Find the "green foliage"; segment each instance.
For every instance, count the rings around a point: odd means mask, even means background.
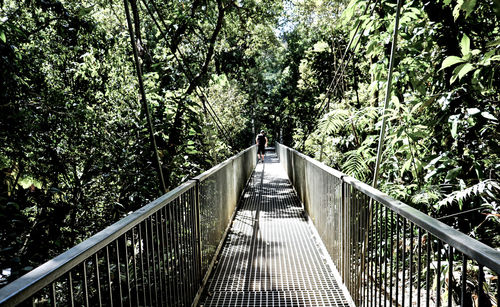
[[[385,139],[379,186],[389,194],[435,216],[444,216],[480,207],[478,211],[443,220],[493,245],[499,244],[493,233],[499,229],[500,225],[494,217],[498,205],[492,200],[485,202],[478,189],[487,182],[498,181],[499,164],[499,86],[498,79],[499,63],[498,18],[492,7],[477,1],[405,1],[401,12],[400,33],[396,55],[390,107],[387,113],[387,134]],[[319,17],[314,9],[304,10],[299,3],[297,10],[303,14],[292,33],[297,34],[287,41],[290,53],[297,44],[305,51],[293,61],[298,68],[293,80],[285,80],[296,84],[293,101],[298,107],[288,109],[291,114],[298,114],[298,110],[306,108],[313,114],[318,111],[322,102],[327,102],[326,115],[307,123],[300,116],[295,122],[294,146],[336,168],[369,183],[372,175],[381,119],[379,114],[386,83],[389,51],[395,16],[395,5],[390,3],[373,4],[363,0],[352,0],[345,7],[324,5],[322,10],[329,10],[329,17]],[[320,86],[330,82],[340,75],[342,54],[348,41],[352,41],[348,56],[352,59],[334,87]],[[311,27],[311,32],[302,30],[306,25]],[[330,60],[316,56],[325,53]]]
[[[12,272],[9,276],[0,276],[0,286],[51,258],[161,195],[155,161],[139,91],[125,15],[123,1],[30,0],[26,1],[0,1],[0,109],[3,115],[0,120],[0,220],[0,273],[7,268]],[[262,108],[263,96],[268,94],[265,84],[273,81],[265,71],[269,55],[278,42],[271,27],[281,10],[281,3],[273,1],[247,1],[240,3],[225,1],[187,1],[167,2],[151,1],[131,1],[137,5],[132,11],[148,106],[152,119],[158,151],[168,188],[172,188],[252,143],[254,138],[249,118],[253,110]],[[208,102],[214,110],[224,133],[216,127],[214,117],[207,112]]]

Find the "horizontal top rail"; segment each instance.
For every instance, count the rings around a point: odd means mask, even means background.
[[[197,183],[193,180],[188,181],[134,212],[96,234],[65,252],[50,260],[0,289],[0,304],[7,301],[14,304],[18,303],[29,296],[52,282],[69,270],[80,263],[99,250],[112,242],[126,232],[169,203],[184,192],[193,187]]]
[[[13,305],[20,303],[38,291],[44,288],[93,255],[110,244],[121,236],[126,233],[182,195],[190,189],[196,186],[197,182],[201,182],[209,177],[249,151],[256,146],[252,146],[247,149],[217,165],[209,170],[194,178],[184,183],[155,200],[125,217],[72,248],[36,268],[0,289],[0,305],[6,303]]]
[[[493,248],[463,233],[416,209],[400,201],[394,199],[388,195],[356,179],[329,167],[324,164],[293,149],[281,144],[278,145],[286,148],[315,166],[320,168],[348,184],[397,213],[406,218],[418,226],[427,231],[444,242],[449,244],[467,256],[490,268],[498,274],[500,274],[500,251]]]

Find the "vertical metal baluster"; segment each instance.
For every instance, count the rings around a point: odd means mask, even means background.
[[[484,299],[485,301],[484,295],[485,297],[484,291],[484,287],[483,289],[484,283],[484,274],[483,265],[482,265],[478,263],[479,268],[478,285],[478,306],[484,306],[485,304]]]
[[[385,247],[384,258],[384,307],[388,306],[387,305],[387,295],[388,291],[387,286],[388,286],[387,282],[388,274],[388,258],[389,254],[388,245],[388,226],[389,228],[388,219],[388,209],[385,205],[384,208],[384,216],[385,222],[384,229],[385,227],[384,236],[384,243]]]
[[[341,233],[340,252],[340,275],[342,276],[342,280],[345,280],[345,228],[346,224],[345,223],[346,218],[345,216],[346,212],[345,208],[347,205],[347,196],[345,195],[348,189],[344,186],[342,190],[344,194],[342,198],[341,211],[339,218],[342,231]]]
[[[409,274],[408,278],[409,286],[409,306],[411,307],[412,306],[413,296],[413,273],[414,275],[413,269],[414,265],[413,264],[414,254],[413,256],[414,240],[414,228],[413,223],[410,222],[409,229],[410,227],[410,245],[409,266]]]
[[[155,218],[156,238],[156,247],[157,263],[158,269],[157,267],[158,277],[158,283],[157,288],[159,288],[160,296],[158,301],[158,305],[163,306],[163,291],[162,270],[162,253],[160,253],[161,235],[159,231],[159,224],[161,224],[161,217],[159,213],[159,211],[158,210],[155,214]]]
[[[181,242],[182,257],[180,259],[181,265],[182,263],[181,277],[183,281],[184,287],[184,293],[183,300],[186,305],[189,303],[188,300],[189,286],[187,278],[187,270],[186,268],[187,264],[185,260],[188,254],[186,251],[186,247],[185,236],[186,238],[185,229],[186,225],[184,217],[185,217],[185,194],[182,194],[179,198],[179,223],[178,223]]]
[[[376,252],[377,248],[377,233],[376,229],[377,225],[376,212],[376,204],[374,200],[372,200],[373,204],[372,205],[372,221],[371,243],[372,241],[371,248],[371,260],[372,268],[371,283],[372,281],[371,289],[372,293],[371,294],[371,298],[372,306],[377,306],[377,300],[376,302],[377,295],[376,291],[377,283],[377,262],[376,264],[377,256]]]
[[[168,301],[167,296],[168,298],[167,289],[167,282],[166,278],[167,272],[166,262],[165,237],[165,230],[164,225],[165,227],[164,219],[165,221],[164,208],[166,207],[162,207],[159,211],[159,215],[160,219],[159,218],[160,230],[160,256],[163,272],[161,275],[161,280],[163,287],[163,291],[164,295],[163,295],[161,300],[162,304],[162,307],[166,305]]]
[[[178,224],[177,215],[177,199],[172,202],[172,236],[173,256],[172,261],[173,259],[173,272],[172,270],[173,278],[173,284],[175,288],[174,291],[176,295],[176,304],[180,305],[182,301],[182,288],[181,281],[179,277],[180,265],[179,261],[180,257],[179,246],[179,238],[177,228],[177,222]]]
[[[199,261],[200,257],[198,247],[199,228],[197,214],[198,214],[197,205],[198,201],[197,192],[197,188],[195,184],[191,190],[192,195],[191,206],[192,215],[193,231],[193,237],[192,235],[193,242],[194,264],[193,262],[194,267],[195,287],[197,288],[200,286],[201,276],[199,265]]]
[[[393,257],[394,259],[393,251],[394,243],[393,245],[394,239],[394,213],[391,209],[390,216],[390,274],[389,279],[390,277],[389,284],[390,282],[389,299],[389,306],[393,307],[392,306],[393,298],[393,278],[394,268]]]
[[[378,213],[379,227],[379,255],[378,259],[379,259],[378,263],[379,269],[379,288],[378,286],[379,294],[379,306],[382,306],[382,301],[383,283],[382,277],[383,271],[383,267],[382,263],[383,255],[383,246],[385,242],[383,242],[383,232],[382,215],[383,217],[382,211],[382,207],[383,205],[379,203],[378,205],[378,209],[379,215]]]
[[[202,285],[201,284],[203,278],[202,269],[202,262],[203,254],[202,256],[201,233],[201,209],[200,211],[201,205],[201,182],[197,180],[195,188],[195,214],[197,231],[196,232],[196,245],[198,257],[197,261],[198,275],[198,285]]]
[[[345,283],[348,288],[350,288],[350,282],[351,278],[350,273],[351,273],[350,266],[350,258],[349,260],[350,254],[351,243],[350,240],[350,233],[352,225],[351,226],[350,214],[350,210],[353,200],[354,195],[351,194],[349,198],[347,200],[346,213],[345,222],[346,220],[345,239]]]
[[[500,274],[497,273],[497,286],[496,291],[497,289],[496,297],[497,303],[497,307],[500,306]]]
[[[375,220],[374,229],[374,300],[375,306],[380,306],[380,301],[377,300],[380,286],[379,281],[379,249],[380,245],[379,238],[379,227],[380,229],[378,214],[378,203],[373,200],[373,216]]]
[[[430,293],[431,289],[430,280],[430,270],[431,256],[431,252],[432,236],[427,231],[427,241],[426,239],[427,246],[427,250],[426,277],[426,307],[429,307],[430,303]]]
[[[186,298],[191,298],[191,292],[192,288],[191,283],[190,264],[190,260],[191,254],[189,246],[190,246],[188,236],[191,225],[188,218],[189,214],[188,213],[188,193],[184,193],[181,197],[182,197],[182,205],[183,219],[183,223],[180,223],[184,226],[183,229],[183,242],[185,254],[184,259],[185,268],[184,277],[187,287]]]
[[[136,246],[136,242],[135,238],[136,234],[135,232],[135,228],[134,226],[131,230],[132,246],[133,267],[134,279],[134,285],[136,300],[136,306],[139,306],[139,295],[138,280],[137,265]]]
[[[74,307],[74,300],[73,283],[73,279],[71,269],[68,273],[68,282],[69,294],[70,306],[73,307]]]
[[[437,238],[437,259],[436,278],[436,284],[437,282],[436,289],[436,305],[437,307],[441,306],[441,285],[440,281],[441,269],[441,240]]]
[[[418,227],[418,255],[417,274],[417,307],[421,307],[421,274],[422,270],[421,266],[422,250],[422,236],[421,229],[422,228]]]
[[[83,269],[83,273],[84,289],[84,293],[85,301],[84,299],[85,305],[87,307],[89,306],[89,296],[88,291],[87,274],[86,263],[85,259],[82,263]]]
[[[354,205],[352,210],[354,220],[351,222],[354,224],[353,229],[354,231],[352,237],[353,247],[352,256],[352,260],[354,264],[351,269],[353,292],[351,295],[354,301],[360,306],[360,300],[362,287],[361,278],[359,275],[362,271],[361,264],[362,263],[361,258],[363,246],[361,244],[360,237],[359,233],[361,228],[363,227],[360,219],[361,217],[360,215],[363,202],[363,198],[358,196],[353,203]]]
[[[374,290],[373,292],[374,287],[373,283],[374,283],[373,273],[373,269],[374,265],[372,260],[373,258],[373,227],[370,227],[368,235],[369,236],[368,243],[368,248],[369,266],[370,274],[369,272],[369,277],[370,295],[369,293],[370,301],[370,307],[374,307]],[[373,225],[373,214],[370,214],[370,225]]]
[[[399,253],[400,233],[400,217],[398,213],[396,216],[396,272],[395,270],[396,277],[396,281],[395,288],[396,304],[399,305],[399,257]]]
[[[182,235],[183,233],[182,240],[183,244],[184,248],[183,247],[184,253],[183,251],[184,258],[183,256],[184,271],[183,275],[184,277],[184,281],[186,285],[185,300],[186,304],[191,303],[189,294],[191,290],[190,282],[189,269],[189,263],[188,258],[190,254],[189,251],[189,245],[187,242],[187,227],[189,227],[187,219],[186,193],[181,195],[182,204],[181,208],[182,208],[181,214]]]
[[[177,252],[177,244],[175,240],[174,225],[175,224],[173,211],[175,204],[175,200],[168,205],[169,227],[169,240],[170,244],[169,251],[170,255],[169,259],[170,265],[169,275],[170,283],[172,286],[172,305],[178,304],[178,299],[179,293],[178,289],[179,285],[177,281],[176,267],[177,255],[176,250]]]
[[[51,305],[52,307],[56,307],[57,303],[56,305],[56,295],[55,282],[52,282],[51,285]]]
[[[147,285],[149,303],[152,307],[154,305],[153,302],[152,296],[151,281],[150,276],[151,278],[151,266],[149,254],[149,243],[151,235],[149,234],[148,229],[148,221],[150,218],[149,216],[144,222],[144,232],[145,239],[144,237],[145,245],[145,251],[146,265]]]
[[[109,250],[109,246],[106,246],[106,251],[105,249],[106,255],[106,262],[108,281],[109,299],[110,306],[113,306],[113,299],[111,275],[110,265]]]
[[[462,262],[461,283],[460,307],[464,307],[465,305],[466,286],[467,280],[467,256],[464,254],[462,254]]]
[[[350,288],[353,293],[352,289],[354,289],[353,281],[353,277],[352,260],[355,254],[354,244],[354,240],[353,239],[355,235],[354,233],[355,231],[354,210],[356,203],[357,197],[354,197],[351,202],[349,218],[350,218],[349,237],[349,243],[350,241],[349,248],[349,290]],[[355,294],[353,298],[356,298]]]
[[[125,259],[126,280],[127,292],[128,298],[128,302],[130,307],[132,306],[131,289],[130,284],[130,276],[129,269],[130,271],[129,262],[128,248],[127,231],[123,236],[124,245]]]
[[[175,249],[174,257],[175,263],[175,278],[176,292],[178,293],[177,300],[177,304],[181,305],[183,302],[184,293],[183,292],[183,286],[180,274],[182,274],[182,264],[180,261],[182,257],[181,253],[180,244],[179,223],[178,212],[179,202],[178,198],[174,200],[172,209],[173,211],[173,234],[174,238],[173,242]]]
[[[142,235],[142,229],[145,222],[143,221],[138,225],[139,235],[139,248],[140,266],[140,270],[142,289],[143,299],[144,305],[148,305],[147,301],[146,288],[146,283],[144,265],[144,239]]]
[[[406,284],[405,276],[406,268],[406,246],[407,226],[407,221],[405,217],[403,220],[403,227],[402,232],[403,236],[402,247],[402,282],[401,286],[402,304],[403,307],[405,306],[405,302],[406,292],[405,294]]]
[[[368,275],[369,273],[369,269],[368,254],[365,252],[363,252],[364,262],[364,266],[363,270],[364,272],[364,284],[363,282],[364,290],[364,296],[362,302],[362,306],[364,307],[368,307],[369,293],[369,285],[368,287],[369,279]],[[364,237],[368,230],[369,221],[368,223],[369,216],[367,212],[366,203],[366,197],[363,202],[363,207],[362,209],[364,213],[364,222],[365,228],[363,233],[361,239],[362,244],[364,245],[365,241]],[[368,246],[362,246],[365,250]]]
[[[165,281],[167,286],[166,297],[166,304],[169,305],[173,302],[173,293],[172,284],[170,280],[171,273],[170,254],[170,250],[171,246],[169,238],[170,232],[169,230],[170,224],[168,212],[168,206],[171,204],[167,204],[162,210],[165,218],[164,225],[165,239],[164,237],[165,257]]]
[[[361,214],[360,218],[362,227],[359,234],[360,255],[360,259],[363,263],[363,267],[361,271],[361,288],[359,301],[360,301],[363,307],[365,307],[366,297],[366,260],[361,257],[366,258],[364,251],[363,252],[364,246],[364,236],[366,232],[367,228],[366,217],[365,200],[364,198],[360,201],[360,205],[359,209]]]
[[[366,263],[363,258],[364,256],[363,248],[364,240],[364,235],[366,230],[365,217],[365,210],[364,208],[365,200],[366,199],[362,198],[359,203],[359,220],[360,226],[358,227],[358,231],[359,259],[360,264],[363,263],[364,267],[361,268],[360,272],[361,276],[359,277],[360,283],[359,299],[358,300],[364,307],[364,292],[365,284],[363,279],[365,275],[365,271]]]
[[[343,215],[344,211],[343,210],[345,199],[345,195],[346,191],[345,188],[345,184],[342,180],[340,190],[340,201],[338,213],[337,217],[338,223],[338,233],[339,233],[337,257],[338,265],[340,273],[342,280],[344,279],[343,272],[343,259],[342,255],[343,251],[343,230],[342,232],[343,226]]]
[[[157,276],[155,250],[155,241],[156,243],[154,228],[153,224],[154,222],[154,214],[152,214],[149,218],[149,222],[150,232],[149,236],[151,245],[150,248],[151,253],[152,271],[153,275],[151,276],[153,277],[152,284],[154,292],[155,301],[154,305],[157,306],[159,305],[158,302]]]
[[[191,291],[191,276],[189,273],[189,258],[191,254],[189,250],[188,234],[190,225],[188,220],[187,203],[187,195],[185,192],[182,196],[182,213],[183,221],[182,225],[184,225],[183,231],[184,235],[184,263],[184,272],[186,283],[186,303],[190,303],[191,295],[190,297]]]
[[[350,194],[350,187],[346,183],[345,190],[349,193],[345,193],[343,200],[342,209],[342,214],[341,218],[342,222],[342,258],[341,256],[342,262],[342,278],[345,282],[347,279],[346,269],[347,267],[347,251],[346,253],[347,247],[346,239],[347,237],[347,231],[345,231],[347,228],[347,211],[348,201]]]
[[[452,285],[453,281],[453,248],[450,244],[449,247],[449,254],[448,275],[448,307],[452,307],[452,303],[453,289]]]
[[[179,261],[180,269],[179,274],[180,272],[179,279],[181,280],[182,290],[182,295],[181,304],[185,304],[187,290],[186,285],[184,278],[185,269],[184,266],[184,256],[185,258],[183,239],[183,222],[181,217],[182,215],[182,201],[180,196],[177,200],[176,221],[178,238],[179,246]]]
[[[119,292],[119,296],[120,306],[123,307],[123,297],[121,281],[121,269],[119,247],[119,242],[117,238],[115,241],[116,253],[116,257],[117,265],[116,270],[117,276],[117,280]]]
[[[190,275],[191,279],[190,288],[190,297],[194,298],[196,294],[197,288],[196,278],[195,271],[196,260],[195,245],[195,231],[196,227],[194,223],[193,214],[193,206],[192,206],[194,199],[193,190],[194,189],[190,188],[187,193],[188,197],[188,201],[187,205],[188,215],[189,219],[188,220],[190,228],[188,240],[190,247],[190,253],[191,257],[190,266]]]
[[[96,284],[98,299],[99,306],[102,306],[102,297],[101,292],[100,277],[99,264],[98,253],[97,251],[94,255],[95,266]]]

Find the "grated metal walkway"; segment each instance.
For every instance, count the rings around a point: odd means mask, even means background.
[[[199,306],[350,306],[344,288],[340,287],[321,241],[316,236],[312,224],[308,221],[300,202],[288,180],[274,153],[267,153],[265,164],[259,163],[256,168],[245,194],[211,277],[208,282]]]

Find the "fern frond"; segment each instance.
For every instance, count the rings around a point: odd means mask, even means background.
[[[487,179],[465,189],[459,191],[455,191],[445,197],[445,198],[438,202],[438,206],[442,206],[456,202],[462,207],[463,202],[466,200],[476,196],[480,196],[483,198],[490,198],[495,199],[500,192],[500,185],[496,180]]]
[[[416,194],[411,197],[411,201],[415,204],[423,204],[427,205],[433,203],[438,200],[442,197],[442,194],[437,186],[433,186],[427,189],[418,191]]]
[[[321,120],[319,124],[319,128],[322,132],[326,134],[330,134],[338,132],[344,126],[346,122],[349,118],[349,111],[344,109],[335,109],[326,114]]]
[[[353,150],[345,153],[344,156],[344,160],[342,164],[342,170],[347,174],[361,181],[365,181],[369,170],[366,159],[359,150]]]

